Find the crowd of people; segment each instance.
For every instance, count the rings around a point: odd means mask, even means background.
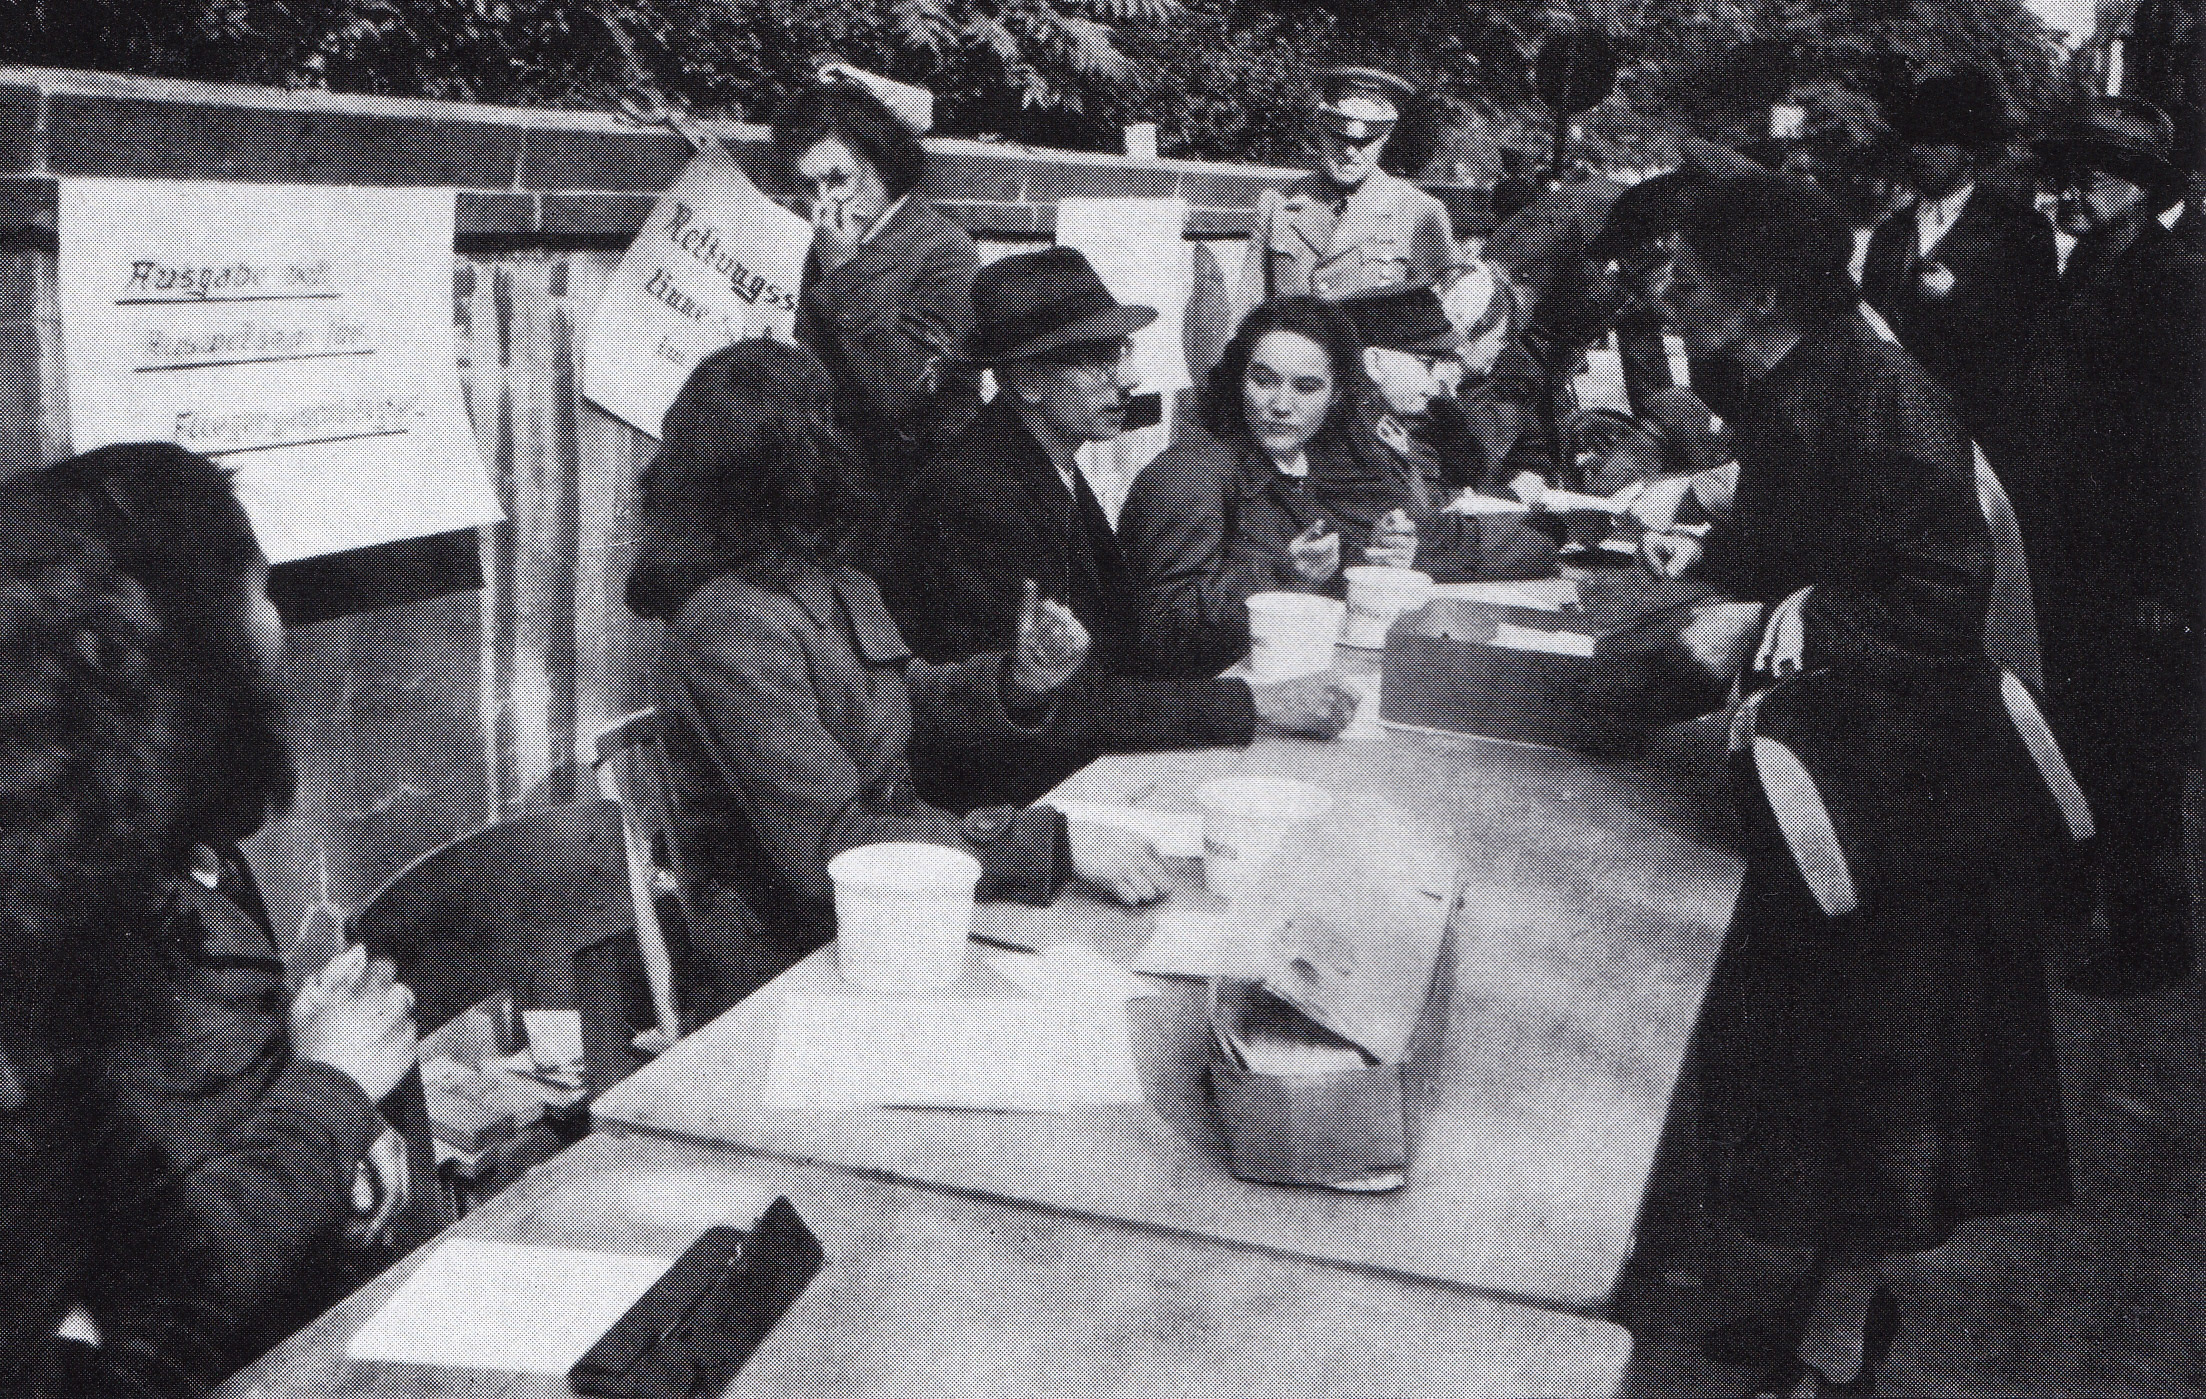
[[[1137,380],[1130,340],[1157,312],[1119,303],[1079,252],[1051,247],[985,264],[969,236],[916,196],[928,158],[915,130],[856,75],[809,87],[775,115],[773,145],[816,212],[794,343],[746,340],[705,358],[675,401],[637,493],[643,529],[626,601],[665,628],[655,671],[689,875],[681,991],[693,1022],[731,1005],[834,936],[829,858],[875,840],[927,840],[978,856],[982,897],[1047,903],[1075,879],[1131,906],[1165,897],[1171,874],[1139,836],[1065,818],[1045,793],[1101,753],[1247,744],[1260,729],[1326,742],[1351,722],[1359,693],[1331,671],[1267,684],[1224,675],[1247,651],[1252,594],[1341,591],[1347,566],[1388,564],[1452,581],[1553,576],[1574,539],[1550,491],[1625,493],[1644,573],[1671,585],[1652,662],[1690,672],[1640,718],[1654,726],[1736,704],[1730,740],[1747,876],[1706,1000],[1694,1059],[1710,1207],[1751,1237],[1807,1259],[1790,1305],[1711,1334],[1710,1355],[1759,1370],[1757,1394],[1867,1392],[1899,1319],[1881,1260],[1943,1246],[1969,1218],[2057,1207],[2071,1192],[2045,973],[2047,945],[2101,914],[2104,940],[2073,981],[2097,995],[2147,992],[2191,971],[2180,796],[2197,757],[2205,250],[2170,118],[2143,102],[2105,98],[2031,146],[2054,220],[2013,179],[2013,132],[1995,85],[1967,71],[1926,79],[1892,123],[1910,152],[1914,196],[1876,227],[1857,283],[1852,226],[1812,184],[1699,142],[1679,170],[1628,189],[1596,176],[1540,193],[1466,266],[1442,205],[1378,166],[1409,85],[1370,68],[1328,72],[1312,116],[1320,168],[1261,202],[1224,349],[1205,371],[1183,438],[1139,474],[1114,522],[1077,459],[1122,434]],[[0,1142],[14,1185],[0,1211],[0,1386],[23,1395],[191,1394],[327,1303],[410,1185],[378,1106],[414,1061],[410,999],[388,966],[348,952],[293,991],[239,845],[292,795],[266,566],[224,472],[178,447],[110,447],[0,487],[6,1006],[0,1034]],[[1573,370],[1614,333],[1633,411],[1573,413]],[[1665,335],[1682,341],[1690,382],[1673,383]]]

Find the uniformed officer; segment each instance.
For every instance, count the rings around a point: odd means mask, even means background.
[[[1284,191],[1266,191],[1260,202],[1235,306],[1237,319],[1262,301],[1281,296],[1310,295],[1333,301],[1355,292],[1398,285],[1443,283],[1457,265],[1457,248],[1445,206],[1407,181],[1379,169],[1379,159],[1400,117],[1400,104],[1415,94],[1412,85],[1391,73],[1364,67],[1338,67],[1323,74],[1312,126],[1322,166]]]

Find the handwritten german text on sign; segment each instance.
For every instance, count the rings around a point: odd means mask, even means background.
[[[700,358],[743,337],[792,337],[801,274],[812,234],[809,223],[774,204],[754,185],[723,145],[708,143],[659,202],[607,286],[590,325],[585,364],[585,393],[602,408],[649,434],[659,435],[666,410]]]
[[[230,466],[267,557],[282,562],[468,527],[500,516],[460,394],[453,328],[453,195],[451,191],[72,179],[61,184],[58,278],[73,445],[78,452],[121,441],[171,440]]]

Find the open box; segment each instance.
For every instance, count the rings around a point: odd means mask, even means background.
[[[1410,1125],[1405,1105],[1405,1064],[1424,1017],[1459,883],[1456,863],[1424,830],[1381,803],[1349,798],[1326,820],[1294,834],[1270,867],[1269,895],[1257,916],[1274,920],[1264,974],[1259,978],[1220,977],[1212,981],[1208,1078],[1235,1176],[1263,1183],[1384,1191],[1401,1185],[1409,1163]]]

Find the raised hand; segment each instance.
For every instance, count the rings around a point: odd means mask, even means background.
[[[1090,639],[1083,626],[1063,603],[1041,600],[1035,580],[1024,580],[1015,651],[1011,663],[1011,683],[1022,693],[1038,697],[1055,691],[1079,669],[1089,651]]]
[[[1365,550],[1365,561],[1372,565],[1402,568],[1414,568],[1418,545],[1417,525],[1405,510],[1397,508],[1384,517],[1374,526],[1370,540]]]
[[[1642,537],[1640,545],[1640,560],[1649,572],[1660,578],[1678,578],[1691,570],[1703,556],[1704,548],[1701,540],[1690,534],[1651,532]]]
[[[1300,534],[1289,542],[1288,549],[1290,560],[1299,579],[1308,586],[1319,586],[1330,580],[1340,567],[1340,536],[1332,532],[1327,521],[1321,519],[1314,522]]]

